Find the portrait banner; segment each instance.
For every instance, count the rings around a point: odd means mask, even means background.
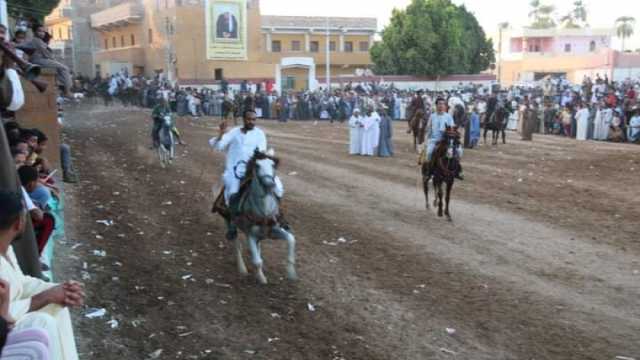
[[[206,34],[206,38],[207,60],[247,60],[247,0],[205,0]]]

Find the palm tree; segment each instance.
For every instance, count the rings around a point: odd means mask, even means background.
[[[586,6],[583,1],[584,0],[576,0],[574,3],[573,15],[575,20],[581,21],[586,26],[588,26],[587,21],[587,13]]]
[[[568,13],[559,20],[563,23],[565,28],[581,28],[580,24],[587,26],[589,25],[586,23],[587,17],[587,12],[586,7],[582,0],[577,0],[573,3],[575,7]]]
[[[531,27],[540,29],[551,28],[556,25],[554,21],[551,16],[555,10],[555,7],[552,5],[543,5],[540,0],[531,0],[530,5],[532,9],[529,13],[529,17],[533,20]]]
[[[622,51],[625,52],[625,40],[633,35],[634,32],[635,18],[630,16],[624,16],[620,17],[616,20],[617,34],[622,40]]]

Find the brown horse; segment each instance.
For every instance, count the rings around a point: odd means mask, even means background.
[[[487,132],[492,129],[492,145],[497,145],[501,133],[502,136],[503,144],[506,144],[506,135],[505,131],[507,123],[509,112],[502,106],[498,106],[495,111],[491,114],[485,116],[484,131],[483,136],[485,145],[487,141]]]
[[[407,132],[412,135],[414,148],[414,151],[418,152],[418,145],[423,144],[425,136],[426,128],[426,118],[424,109],[417,109],[411,116],[407,118],[409,128]]]
[[[432,155],[432,159],[430,163],[425,162],[422,167],[423,187],[426,203],[426,208],[429,209],[429,195],[428,184],[430,179],[433,179],[433,183],[434,191],[437,197],[434,200],[434,206],[438,207],[437,217],[447,216],[447,220],[451,221],[449,207],[451,191],[455,180],[455,177],[460,168],[458,157],[456,153],[460,143],[460,136],[456,127],[447,127],[444,137],[437,145]],[[443,209],[443,191],[442,187],[443,183],[446,184],[446,194],[444,194],[444,212]]]

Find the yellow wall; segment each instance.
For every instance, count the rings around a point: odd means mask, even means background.
[[[318,76],[324,76],[325,52],[325,35],[320,33],[310,34],[310,41],[319,41],[319,53],[305,52],[305,34],[272,34],[272,40],[281,40],[282,52],[278,53],[266,52],[266,35],[262,32],[260,9],[256,0],[252,0],[247,13],[247,43],[248,48],[246,61],[236,61],[206,60],[206,49],[205,18],[202,5],[191,6],[184,2],[182,6],[165,8],[162,0],[158,9],[156,0],[143,0],[145,17],[141,23],[118,28],[103,34],[99,41],[100,48],[104,48],[104,37],[108,38],[110,51],[98,53],[100,60],[105,63],[111,55],[119,61],[129,56],[133,65],[144,66],[145,75],[149,76],[154,74],[154,70],[167,69],[167,48],[172,44],[176,59],[176,74],[178,79],[206,81],[213,82],[215,69],[221,68],[226,79],[274,79],[276,64],[280,63],[282,57],[294,56],[313,57],[318,67]],[[359,52],[359,41],[369,41],[368,35],[345,35],[345,41],[352,41],[354,45],[354,53],[338,52],[340,44],[338,35],[332,35],[331,40],[336,42],[336,52],[331,52],[332,75],[345,74],[353,74],[356,67],[365,67],[371,64],[369,52]],[[143,47],[143,64],[133,63],[141,58],[138,53],[132,51],[130,55],[117,49],[120,45],[120,36],[125,35],[125,46],[130,46],[130,34],[135,34],[137,44]],[[175,35],[169,38],[165,33],[165,21],[167,17],[174,23]],[[290,52],[292,39],[300,41],[300,51]],[[153,43],[147,42],[149,28],[153,30]],[[116,36],[116,49],[111,53],[113,36]]]
[[[102,50],[105,50],[105,38],[108,42],[107,50],[133,46],[131,43],[131,35],[134,35],[135,39],[135,46],[146,43],[146,32],[144,32],[141,24],[137,24],[115,28],[112,30],[99,33],[97,46]],[[115,36],[116,41],[116,45],[114,48],[112,41]],[[122,35],[124,38],[124,46],[122,46],[121,41]]]
[[[72,40],[72,36],[71,29],[72,24],[70,20],[67,20],[53,24],[48,26],[48,31],[53,37],[53,41],[59,41]]]

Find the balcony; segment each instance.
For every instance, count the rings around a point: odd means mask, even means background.
[[[144,65],[145,61],[145,55],[144,50],[141,45],[135,45],[137,46],[123,47],[97,51],[95,54],[95,59],[96,63],[105,62],[121,62],[130,63],[135,66],[136,65]]]
[[[142,21],[144,16],[144,9],[141,4],[135,3],[126,3],[107,9],[91,15],[91,27],[100,31],[107,31],[119,27],[138,23]]]

